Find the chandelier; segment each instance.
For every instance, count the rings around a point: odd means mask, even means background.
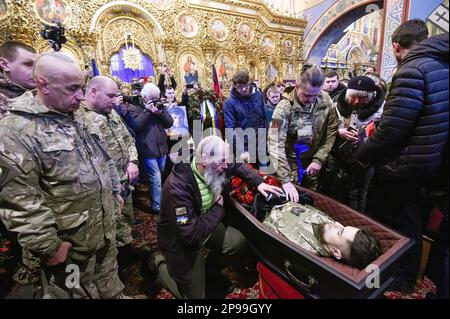
[[[125,43],[126,49],[123,50],[123,54],[122,59],[125,65],[125,68],[128,68],[134,70],[139,70],[143,69],[142,60],[142,56],[140,50],[136,48],[134,44],[134,40],[132,39],[131,34],[126,34],[125,37]],[[128,45],[128,39],[131,39],[131,46]]]

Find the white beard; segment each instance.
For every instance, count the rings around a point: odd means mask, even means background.
[[[204,174],[205,181],[210,188],[213,193],[215,198],[219,197],[221,195],[223,188],[223,186],[226,180],[226,176],[225,173],[218,173],[208,167],[205,167]]]

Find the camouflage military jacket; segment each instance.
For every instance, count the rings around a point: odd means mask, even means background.
[[[71,115],[51,111],[35,99],[34,92],[28,92],[15,100],[11,105],[10,113],[0,121],[0,214],[1,220],[10,231],[18,232],[18,241],[24,249],[39,257],[48,257],[54,255],[63,240],[73,243],[68,256],[74,260],[85,260],[94,254],[97,250],[105,245],[105,238],[114,242],[115,238],[114,198],[112,190],[118,190],[120,185],[117,172],[110,157],[101,145],[98,137],[90,135],[86,127]]]
[[[284,96],[287,98],[283,99],[275,108],[269,130],[269,146],[270,160],[274,167],[280,180],[285,183],[290,181],[291,169],[289,162],[295,162],[295,153],[294,146],[299,136],[304,130],[305,123],[303,117],[305,115],[311,119],[312,140],[309,142],[310,150],[302,155],[302,158],[309,159],[322,165],[326,162],[327,157],[334,143],[337,134],[338,122],[337,114],[332,101],[328,94],[322,92],[315,103],[306,111],[299,101],[295,89],[289,94]]]
[[[4,117],[7,114],[8,110],[8,100],[10,99],[15,98],[23,94],[26,90],[23,88],[15,84],[7,79],[0,72],[0,118]]]
[[[304,205],[293,202],[289,202],[283,205],[273,207],[270,213],[266,218],[263,223],[271,229],[287,238],[301,247],[309,251],[322,256],[329,256],[320,242],[318,227],[321,223],[329,223],[334,221],[324,213],[309,205]]]
[[[115,164],[121,180],[126,180],[126,175],[125,170],[128,162],[133,161],[137,163],[138,159],[138,154],[135,146],[135,142],[119,115],[113,110],[109,113],[102,113],[88,109],[86,105],[82,104],[76,113],[76,117],[85,122],[90,132],[93,134],[99,135],[112,158]]]

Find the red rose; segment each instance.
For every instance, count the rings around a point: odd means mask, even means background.
[[[242,179],[238,177],[233,177],[231,181],[231,184],[233,188],[235,188],[239,187],[242,183]]]

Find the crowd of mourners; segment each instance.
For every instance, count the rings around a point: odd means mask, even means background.
[[[190,99],[200,87],[200,83],[185,83],[180,100],[175,97],[177,85],[172,71],[165,65],[156,83],[135,83],[131,90],[108,76],[88,76],[73,59],[59,52],[39,54],[30,46],[13,40],[0,44],[0,243],[0,294],[7,295],[11,281],[31,287],[35,298],[138,298],[124,294],[125,271],[131,260],[142,259],[146,272],[177,298],[210,298],[215,296],[206,288],[224,280],[220,270],[229,265],[239,273],[249,271],[245,261],[250,249],[243,233],[230,223],[227,216],[229,198],[224,191],[231,176],[240,176],[265,197],[276,196],[293,203],[301,201],[298,185],[329,196],[413,239],[415,244],[402,258],[396,270],[396,280],[390,289],[407,293],[414,291],[422,253],[422,239],[431,211],[438,207],[444,214],[444,224],[448,225],[448,156],[449,102],[448,33],[429,37],[426,23],[420,20],[410,20],[399,26],[392,35],[392,48],[398,64],[390,83],[386,83],[372,67],[348,79],[341,79],[336,71],[323,72],[319,66],[304,63],[293,86],[273,82],[262,89],[246,70],[239,71],[233,77],[229,94],[223,105],[225,136],[205,134],[199,141],[192,140],[196,119],[189,117]],[[379,239],[369,231],[341,224],[322,215],[319,236],[310,238],[318,255],[334,258],[362,270],[383,253]],[[133,247],[133,191],[138,183],[148,184],[151,207],[147,213],[158,215],[158,248],[139,250]],[[443,242],[438,264],[440,277],[436,283],[442,296],[448,296],[448,236]],[[263,173],[276,176],[281,187],[270,185],[246,162]]]

